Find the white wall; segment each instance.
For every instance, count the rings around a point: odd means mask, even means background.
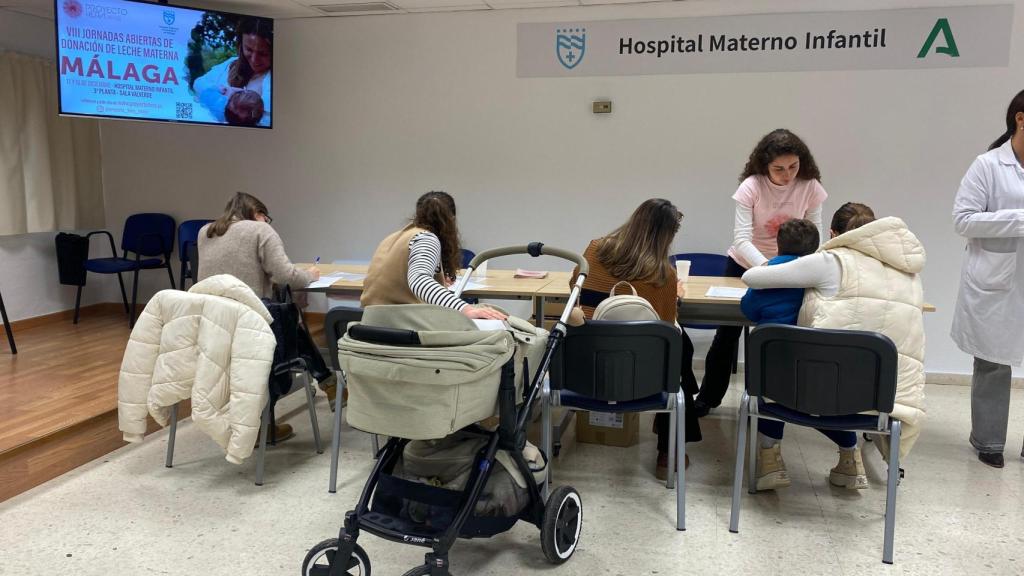
[[[54,232],[11,236],[0,236],[0,289],[11,321],[43,315],[74,307],[75,288],[58,285],[57,265],[54,244]],[[0,8],[0,48],[53,59],[55,48],[53,21],[6,10]],[[92,275],[83,294],[83,305],[110,300],[108,281]],[[98,244],[93,244],[96,250],[103,248]]]
[[[618,225],[642,199],[657,196],[673,199],[687,215],[677,242],[678,250],[723,252],[731,240],[732,194],[749,150],[761,135],[776,127],[789,127],[806,138],[819,162],[827,191],[826,218],[845,200],[865,201],[880,215],[901,215],[924,242],[931,256],[924,278],[927,299],[940,309],[927,317],[929,371],[970,372],[970,362],[948,339],[963,245],[950,228],[951,203],[960,179],[970,162],[1002,131],[1006,104],[1022,86],[1022,44],[1015,40],[1010,68],[988,69],[737,74],[563,79],[518,79],[515,74],[517,22],[682,16],[779,11],[907,7],[904,1],[827,2],[734,0],[640,5],[278,21],[275,68],[275,130],[267,131],[108,122],[103,127],[108,223],[140,210],[164,210],[182,218],[215,215],[233,190],[246,190],[268,203],[294,260],[367,257],[379,239],[410,213],[415,196],[429,189],[444,189],[456,195],[466,245],[475,249],[534,240],[575,248]],[[595,116],[589,111],[592,99],[614,101],[614,114]],[[1024,18],[1024,1],[1017,0],[1017,30]]]

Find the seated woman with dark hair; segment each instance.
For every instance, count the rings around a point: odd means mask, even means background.
[[[433,191],[422,195],[416,202],[415,215],[407,225],[385,238],[378,246],[371,260],[360,301],[363,307],[374,305],[428,303],[459,310],[469,318],[486,319],[505,319],[505,315],[494,309],[474,306],[455,296],[448,288],[455,278],[461,262],[461,254],[454,199],[447,192]]]

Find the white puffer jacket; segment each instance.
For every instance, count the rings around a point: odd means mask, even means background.
[[[230,275],[217,275],[197,283],[187,292],[165,290],[158,293],[148,303],[134,327],[123,358],[119,379],[118,400],[119,428],[128,442],[140,442],[146,429],[146,415],[150,415],[163,427],[169,423],[170,406],[191,397],[193,422],[226,450],[228,462],[239,464],[251,454],[258,434],[262,411],[269,397],[268,383],[276,342],[269,325],[272,319],[264,304],[247,285]]]
[[[899,355],[896,398],[892,415],[904,424],[902,454],[908,453],[919,432],[919,425],[924,416],[924,365],[925,339],[922,308],[924,302],[922,285],[919,275],[927,258],[923,246],[900,218],[886,217],[875,221],[832,239],[820,248],[837,257],[842,271],[839,292],[834,296],[826,297],[816,290],[806,290],[799,318],[799,325],[812,327],[872,331],[884,334],[895,343]]]

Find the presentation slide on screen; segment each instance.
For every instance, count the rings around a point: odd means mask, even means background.
[[[56,0],[57,49],[60,84],[60,113],[66,114],[231,125],[270,128],[272,113],[273,20],[269,19],[122,0]]]

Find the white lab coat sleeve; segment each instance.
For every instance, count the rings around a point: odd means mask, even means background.
[[[955,229],[958,234],[967,238],[1013,238],[1024,237],[1024,209],[1007,209],[992,211],[988,210],[990,195],[994,192],[993,188],[995,184],[992,172],[986,161],[979,157],[971,166],[962,181],[954,202],[953,219]]]

